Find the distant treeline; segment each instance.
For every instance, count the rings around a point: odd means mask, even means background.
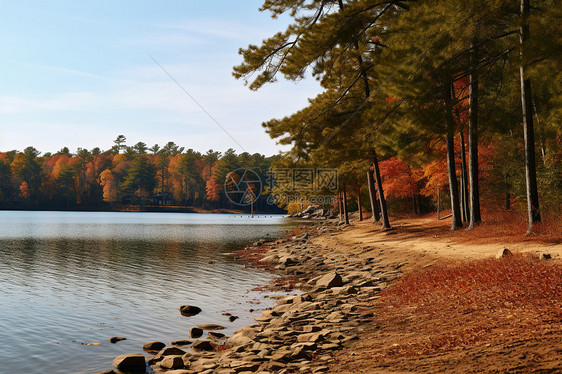
[[[244,153],[237,155],[232,148],[223,153],[211,150],[204,154],[190,149],[186,150],[171,141],[162,147],[157,144],[150,148],[142,141],[130,147],[125,145],[126,137],[120,135],[111,149],[104,151],[97,147],[90,150],[79,148],[73,154],[66,146],[54,154],[48,153],[43,154],[31,146],[21,152],[17,151],[0,152],[0,207],[22,209],[118,209],[126,205],[172,207],[194,207],[208,209],[225,208],[247,210],[251,208],[232,204],[225,194],[223,184],[228,173],[240,167],[252,169],[264,180],[272,162],[278,160],[279,156],[266,157],[260,154]],[[254,205],[257,210],[275,210],[279,208],[267,205],[262,197]]]

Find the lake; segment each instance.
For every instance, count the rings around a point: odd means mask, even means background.
[[[174,339],[188,339],[189,328],[202,323],[218,323],[227,327],[226,334],[242,326],[250,324],[264,306],[263,294],[248,290],[271,280],[272,274],[245,267],[228,254],[260,238],[277,237],[291,225],[288,219],[278,216],[260,216],[252,218],[246,215],[222,214],[99,212],[54,212],[0,211],[0,359],[4,373],[92,373],[111,368],[112,359],[120,354],[141,352],[144,342],[156,340],[169,344]],[[200,306],[204,311],[195,317],[182,317],[177,308],[184,304]],[[129,339],[113,345],[107,340],[114,335]],[[229,323],[224,311],[241,317]]]

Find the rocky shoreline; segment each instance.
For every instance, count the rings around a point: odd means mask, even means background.
[[[210,339],[194,341],[190,353],[176,347],[164,347],[157,345],[160,351],[148,351],[155,354],[147,363],[156,373],[179,374],[201,374],[298,373],[322,373],[328,371],[335,351],[344,348],[347,342],[360,338],[366,324],[373,323],[373,304],[389,281],[397,277],[404,263],[379,265],[380,258],[351,256],[345,252],[311,243],[311,237],[318,235],[330,235],[345,228],[332,221],[322,221],[315,225],[302,228],[300,235],[272,242],[257,242],[238,256],[241,260],[272,271],[291,280],[296,287],[292,295],[279,297],[275,306],[264,311],[260,317],[255,318],[257,323],[237,330],[232,337],[209,334]],[[114,370],[98,373],[144,373],[145,356],[139,353],[120,356],[114,360]]]

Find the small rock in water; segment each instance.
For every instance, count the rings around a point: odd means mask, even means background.
[[[230,323],[231,322],[233,322],[240,317],[236,316],[232,316],[232,314],[229,318]]]
[[[202,311],[200,307],[188,305],[183,305],[179,307],[179,309],[180,313],[184,316],[189,316],[187,317],[193,316],[201,312]]]
[[[199,329],[206,330],[221,330],[225,329],[225,327],[217,324],[202,324],[197,326]]]
[[[159,351],[166,347],[166,346],[164,343],[156,341],[152,341],[154,342],[148,342],[143,345],[143,350],[148,351]]]
[[[175,340],[170,343],[173,345],[183,346],[191,344],[192,342],[188,340]]]
[[[116,336],[115,337],[111,337],[109,340],[110,342],[114,344],[120,341],[126,340],[128,339],[124,337],[120,337]]]
[[[190,337],[195,339],[200,337],[203,335],[203,331],[201,328],[195,327],[190,330]]]

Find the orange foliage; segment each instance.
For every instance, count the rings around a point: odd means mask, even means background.
[[[118,193],[118,189],[116,181],[114,176],[110,170],[106,168],[100,175],[100,183],[103,188],[103,200],[107,202],[113,202],[117,201]]]
[[[379,162],[380,173],[383,178],[383,187],[386,194],[390,197],[406,198],[418,193],[419,193],[418,184],[423,176],[421,169],[411,168],[401,159],[393,157],[385,161]]]
[[[20,196],[25,199],[29,198],[29,189],[28,185],[26,181],[23,181],[20,186],[19,188],[20,192]]]

